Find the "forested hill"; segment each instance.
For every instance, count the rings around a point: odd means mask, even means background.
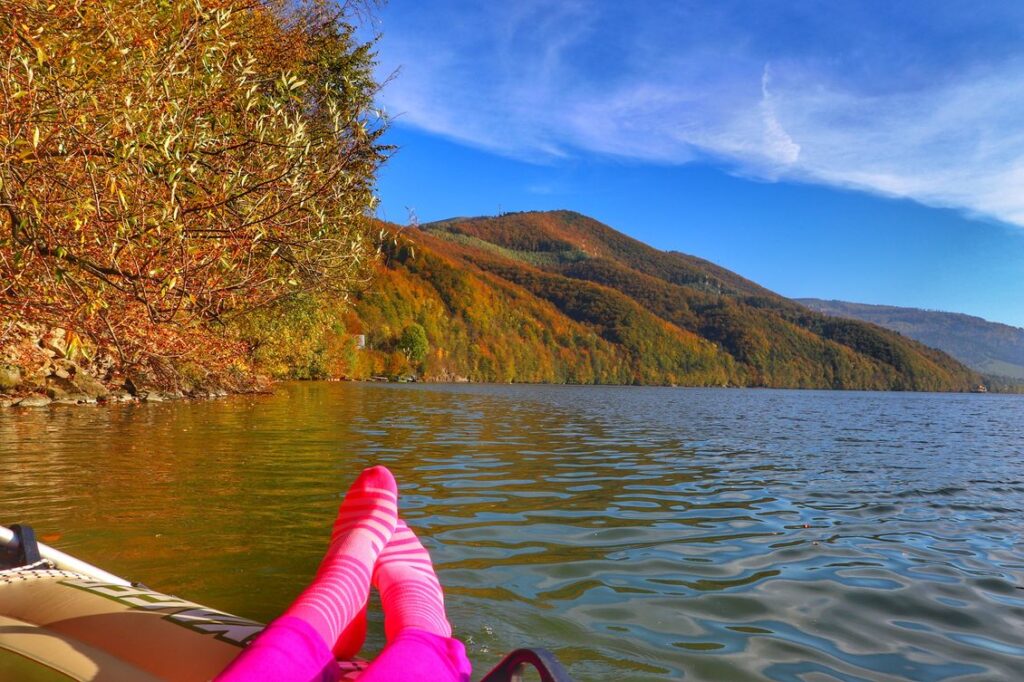
[[[821,315],[696,256],[656,250],[588,217],[566,211],[507,214],[498,217],[451,219],[403,231],[399,240],[387,243],[385,263],[371,292],[359,297],[346,326],[352,332],[365,334],[368,348],[361,362],[375,357],[375,369],[389,374],[401,370],[399,348],[426,378],[538,382],[710,385],[902,390],[968,390],[982,381],[981,377],[946,354],[871,324]],[[414,358],[399,336],[412,323],[425,328],[428,350]]]
[[[1024,380],[1024,329],[988,321],[978,317],[961,314],[891,306],[873,305],[815,299],[798,299],[802,304],[829,315],[864,320],[895,331],[929,345],[943,350],[977,371]]]

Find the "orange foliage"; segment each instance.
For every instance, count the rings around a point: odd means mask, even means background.
[[[49,3],[42,0],[6,0],[0,22],[0,314],[79,331],[128,366],[185,358],[221,368],[243,355],[245,347],[224,337],[222,323],[240,312],[266,306],[302,289],[344,289],[360,278],[373,250],[360,219],[373,204],[373,176],[386,151],[376,143],[382,128],[373,109],[373,55],[330,4],[216,0],[158,3],[98,0]]]

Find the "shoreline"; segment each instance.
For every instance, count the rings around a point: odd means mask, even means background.
[[[236,377],[210,374],[200,378],[184,377],[173,371],[161,378],[144,370],[121,366],[114,358],[85,354],[75,347],[74,336],[59,328],[47,328],[40,325],[20,325],[21,337],[0,348],[0,408],[21,408],[26,409],[68,405],[108,405],[167,402],[181,400],[206,400],[241,395],[270,394],[275,384],[291,379],[272,379],[249,368]],[[762,386],[722,385],[713,387],[672,383],[630,384],[588,384],[511,381],[507,384],[547,386],[589,385],[611,387],[645,386],[675,388],[757,388],[793,390],[911,392],[933,392],[899,388],[885,389],[848,387]],[[416,374],[376,375],[359,378],[343,376],[315,380],[332,382],[449,384],[454,385],[483,383],[455,373],[447,372],[440,376],[425,378]],[[1016,391],[978,385],[941,393],[1020,393]]]
[[[1009,391],[997,391],[979,392],[970,390],[948,391],[883,390],[877,389],[750,386],[695,386],[671,384],[590,384],[511,382],[496,384],[492,382],[476,382],[468,379],[444,380],[418,379],[414,381],[373,377],[364,379],[340,378],[316,379],[285,379],[272,381],[259,389],[232,391],[221,389],[188,392],[153,389],[141,390],[134,394],[124,389],[110,390],[103,396],[80,395],[70,395],[54,398],[39,392],[17,395],[0,394],[0,408],[16,408],[27,409],[58,406],[75,406],[84,405],[105,406],[186,401],[211,400],[246,395],[271,395],[277,384],[288,382],[304,383],[309,382],[384,384],[479,385],[565,386],[603,388],[645,388],[757,390],[821,391],[831,393],[863,392],[868,393],[960,394],[969,395],[1017,395]]]

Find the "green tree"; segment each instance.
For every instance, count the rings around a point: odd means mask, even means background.
[[[398,349],[404,353],[409,360],[420,364],[425,358],[429,348],[427,336],[424,327],[417,323],[411,323],[404,328],[398,343]]]

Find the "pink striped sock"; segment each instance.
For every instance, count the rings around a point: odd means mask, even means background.
[[[380,592],[385,618],[385,637],[390,641],[406,628],[415,628],[445,637],[451,637],[451,627],[446,617],[443,593],[428,553],[411,529],[399,518],[393,537],[380,554],[374,568],[372,582]]]
[[[348,637],[359,636],[358,627],[345,629],[364,615],[369,592],[371,573],[377,557],[390,540],[397,522],[397,485],[390,471],[381,465],[364,470],[349,489],[340,507],[333,529],[330,545],[313,581],[283,614],[303,619],[317,631],[330,649],[337,644],[348,650],[355,642],[338,642],[343,630]]]

